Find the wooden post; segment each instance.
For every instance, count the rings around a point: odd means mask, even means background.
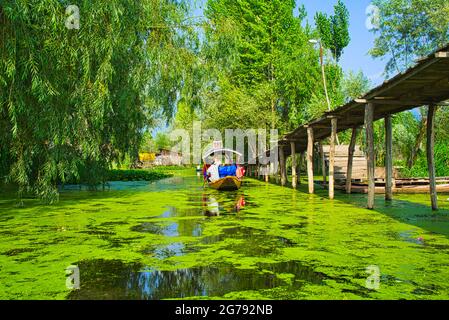
[[[329,167],[329,197],[331,200],[334,199],[335,193],[334,189],[335,183],[335,177],[334,173],[335,165],[335,147],[337,136],[337,118],[333,117],[331,120],[331,129],[332,129],[330,146]]]
[[[374,130],[373,126],[374,118],[374,104],[368,103],[365,108],[365,128],[366,132],[367,152],[368,159],[367,163],[368,185],[368,209],[374,209],[375,193],[375,164],[374,141]]]
[[[297,184],[297,172],[296,153],[296,144],[295,142],[291,142],[291,151],[292,169],[292,187],[295,188],[296,188]]]
[[[284,187],[287,181],[286,176],[286,160],[283,146],[280,146],[279,149],[280,170],[281,180],[281,185]]]
[[[386,142],[385,149],[386,147],[385,164],[385,198],[388,202],[393,199],[393,165],[392,142],[392,122],[391,115],[387,115],[385,118],[385,132],[386,136],[385,140]]]
[[[269,183],[267,182],[269,182],[270,166],[268,165],[266,165],[265,171],[266,169],[265,176],[265,182]]]
[[[312,194],[314,193],[314,184],[313,163],[313,159],[314,139],[314,133],[313,128],[309,126],[307,129],[308,136],[307,155],[307,161],[308,181],[309,193]]]
[[[427,126],[427,159],[429,176],[430,184],[430,192],[432,207],[434,211],[438,210],[438,206],[436,186],[436,175],[434,157],[434,127],[436,107],[437,106],[431,105],[428,107]]]
[[[319,142],[319,150],[321,159],[321,163],[323,179],[323,185],[326,185],[327,183],[327,178],[326,165],[325,156],[323,148],[322,142]]]
[[[351,195],[352,191],[352,181],[353,161],[354,155],[357,136],[357,126],[352,129],[351,141],[350,142],[348,153],[347,173],[346,180],[346,193]]]

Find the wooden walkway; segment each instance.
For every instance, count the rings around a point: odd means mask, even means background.
[[[296,154],[305,152],[307,156],[309,188],[309,193],[314,193],[313,168],[314,144],[330,137],[329,176],[323,179],[329,179],[329,198],[334,199],[334,170],[336,137],[337,133],[347,130],[352,130],[352,139],[349,147],[348,176],[346,187],[347,192],[351,193],[351,183],[352,161],[358,129],[365,127],[367,146],[368,208],[374,209],[375,185],[375,168],[374,135],[373,122],[381,119],[385,119],[386,151],[386,179],[385,196],[386,200],[391,200],[393,196],[392,176],[393,172],[391,115],[423,106],[428,106],[427,125],[427,153],[430,183],[429,191],[431,196],[433,210],[438,210],[434,160],[434,125],[435,113],[438,106],[447,106],[449,98],[449,45],[423,58],[418,60],[415,66],[387,81],[367,93],[363,96],[333,110],[285,135],[279,142],[279,159],[281,178],[283,184],[287,183],[286,160],[288,156],[292,156],[293,163],[296,163]],[[297,170],[294,165],[292,185],[296,186]]]

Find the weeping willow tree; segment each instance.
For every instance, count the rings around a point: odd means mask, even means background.
[[[48,201],[58,200],[57,184],[86,177],[92,184],[100,182],[113,161],[121,161],[125,155],[136,156],[144,128],[153,122],[156,114],[171,116],[177,92],[182,83],[184,60],[188,58],[195,41],[192,31],[188,27],[180,28],[188,11],[187,5],[183,1],[161,0],[121,0],[113,1],[91,0],[32,0],[2,0],[0,8],[0,176],[19,186],[19,194],[31,192]],[[68,5],[76,5],[79,10],[79,28],[68,28],[67,23],[74,11],[65,12]]]

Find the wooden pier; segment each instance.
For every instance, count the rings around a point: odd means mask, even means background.
[[[392,200],[394,192],[399,192],[393,184],[392,115],[423,106],[428,106],[427,125],[427,154],[429,173],[429,183],[428,187],[433,210],[438,210],[434,155],[434,121],[438,106],[448,106],[449,94],[449,45],[427,56],[418,60],[415,66],[385,82],[367,93],[362,97],[326,113],[321,117],[299,127],[291,133],[285,135],[279,142],[281,180],[283,185],[287,184],[286,159],[290,156],[296,160],[296,154],[306,153],[307,165],[308,187],[309,193],[314,193],[314,151],[315,143],[320,143],[324,140],[330,138],[329,163],[328,177],[324,176],[324,180],[329,180],[329,198],[334,199],[335,179],[335,159],[336,137],[337,133],[347,130],[352,130],[352,137],[348,152],[347,177],[345,189],[348,194],[353,191],[352,184],[353,160],[356,137],[361,128],[365,128],[367,147],[366,153],[367,159],[367,182],[366,193],[368,194],[367,207],[373,210],[375,193],[380,191],[376,187],[375,178],[374,121],[385,119],[386,154],[385,169],[385,186],[382,188],[386,201]],[[292,183],[296,186],[298,172],[295,167],[295,174]]]

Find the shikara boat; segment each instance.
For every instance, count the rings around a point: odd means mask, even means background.
[[[211,182],[208,184],[211,188],[222,191],[233,191],[241,189],[242,181],[236,177],[232,176],[227,176],[229,177],[222,178],[214,182]]]
[[[242,154],[234,150],[221,148],[215,148],[217,149],[212,149],[205,153],[203,157],[203,160],[206,166],[211,163],[212,159],[218,157],[220,158],[225,157],[225,163],[237,163],[239,159],[244,156]],[[220,179],[213,182],[206,182],[209,187],[221,191],[232,191],[239,190],[242,185],[243,174],[240,176],[221,176]]]

